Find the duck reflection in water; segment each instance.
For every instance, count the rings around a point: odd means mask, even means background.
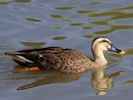
[[[81,75],[85,74],[83,73],[79,73],[75,74],[71,73],[68,74],[55,71],[54,74],[52,70],[51,72],[47,71],[49,72],[44,72],[46,76],[44,78],[35,80],[35,81],[29,84],[24,85],[17,88],[17,90],[24,90],[33,88],[38,86],[51,84],[60,83],[66,83],[71,82],[77,80],[79,80]],[[98,95],[106,95],[108,90],[112,89],[113,87],[113,79],[118,76],[124,74],[124,71],[118,71],[111,74],[106,74],[105,72],[105,68],[100,68],[102,69],[98,69],[88,72],[91,73],[91,81],[90,81],[92,85],[93,88],[97,90],[96,93]]]
[[[98,91],[96,94],[102,96],[102,95],[106,95],[107,94],[107,90],[114,88],[113,87],[113,79],[118,76],[124,74],[124,71],[118,71],[111,74],[106,74],[104,69],[97,69],[93,71],[91,75],[92,77],[91,76],[91,81],[92,87]]]

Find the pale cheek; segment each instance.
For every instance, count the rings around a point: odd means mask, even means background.
[[[104,46],[103,51],[107,51],[108,50],[106,46],[105,48]]]
[[[96,47],[94,50],[98,52],[102,52],[107,50],[108,49],[103,46],[99,46],[100,47]]]
[[[102,51],[107,51],[108,50],[106,46],[105,45],[101,45],[100,47],[99,45],[99,49]]]

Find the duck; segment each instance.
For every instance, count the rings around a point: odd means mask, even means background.
[[[5,52],[5,55],[7,55],[11,57],[14,61],[20,65],[24,66],[35,69],[44,70],[54,69],[54,70],[66,73],[79,73],[94,69],[96,69],[100,67],[105,66],[109,63],[108,62],[105,57],[104,54],[105,51],[110,51],[115,52],[120,54],[124,54],[125,52],[115,47],[110,40],[110,39],[104,36],[98,36],[94,38],[91,44],[91,49],[93,56],[93,58],[88,57],[87,55],[76,49],[72,49],[60,47],[50,47],[31,49],[22,50],[11,52]],[[33,66],[37,66],[34,68],[33,67]]]

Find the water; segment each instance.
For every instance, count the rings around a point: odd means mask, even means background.
[[[0,53],[0,100],[22,100],[26,99],[31,100],[41,100],[45,99],[50,100],[82,100],[94,99],[97,100],[120,100],[118,99],[124,100],[128,98],[130,100],[133,98],[133,72],[132,63],[133,55],[132,57],[133,51],[133,1],[131,0],[0,0]],[[97,71],[93,73],[88,72],[80,74],[65,74],[57,72],[48,71],[30,72],[26,72],[21,70],[24,68],[19,68],[11,59],[3,54],[3,52],[16,50],[30,48],[34,48],[52,46],[60,46],[70,48],[74,48],[79,49],[87,54],[91,56],[90,45],[92,38],[99,35],[104,35],[110,38],[117,47],[122,49],[126,51],[126,54],[122,56],[115,54],[106,54],[111,64],[109,68],[104,71],[103,70]],[[100,76],[104,76],[99,80],[96,78]],[[98,96],[103,94],[105,96]],[[106,76],[105,78],[104,73]]]

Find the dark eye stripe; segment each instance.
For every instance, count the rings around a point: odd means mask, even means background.
[[[109,42],[107,40],[103,40],[100,42]]]
[[[99,42],[105,42],[111,45],[111,43],[106,40],[103,40]]]

